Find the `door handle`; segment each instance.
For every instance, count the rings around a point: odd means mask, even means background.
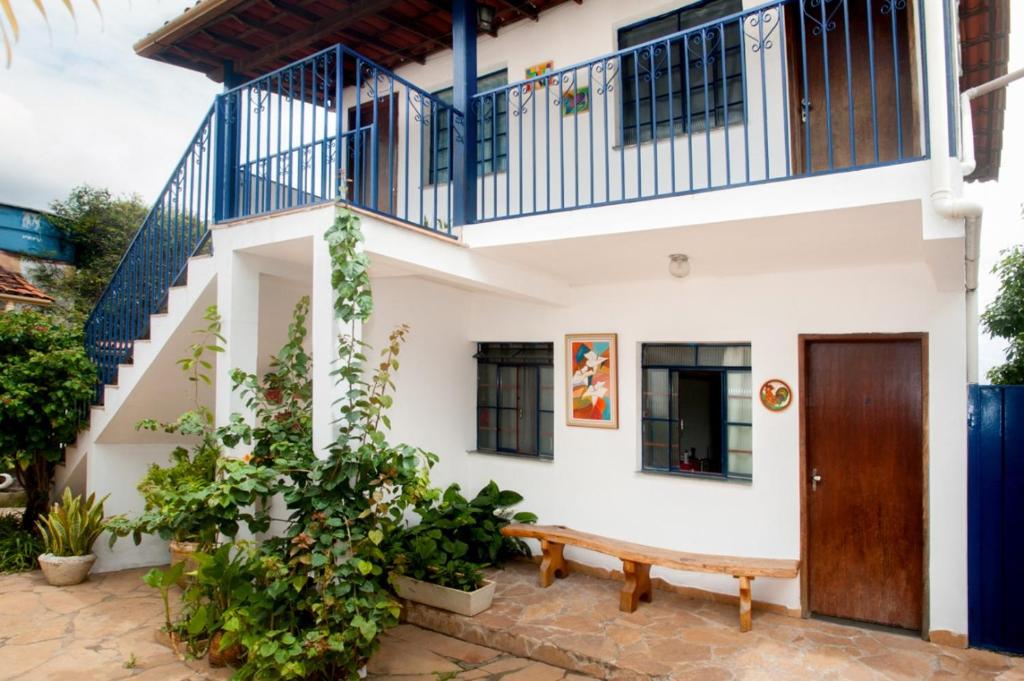
[[[816,491],[818,485],[822,480],[821,476],[815,467],[812,471],[811,479],[812,491]]]

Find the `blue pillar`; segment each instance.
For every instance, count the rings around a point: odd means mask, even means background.
[[[463,115],[462,124],[455,123],[456,130],[461,128],[461,135],[455,134],[452,163],[453,221],[456,226],[470,224],[476,221],[477,191],[477,133],[476,116],[472,104],[473,97],[476,93],[477,79],[477,5],[476,0],[452,0],[452,30],[454,66],[453,79],[453,106]]]
[[[239,100],[238,93],[227,93],[217,96],[215,108],[214,203],[214,221],[217,222],[236,217],[237,207],[238,179],[240,152]],[[232,61],[224,61],[224,86],[225,92],[245,81],[234,73]]]

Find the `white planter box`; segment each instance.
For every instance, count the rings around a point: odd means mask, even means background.
[[[486,579],[484,585],[475,591],[467,592],[434,584],[400,575],[395,575],[392,582],[399,597],[412,601],[466,616],[472,617],[489,608],[492,602],[495,590],[495,583]]]

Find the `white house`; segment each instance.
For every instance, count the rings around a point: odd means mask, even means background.
[[[475,491],[490,479],[520,492],[542,521],[659,547],[706,553],[802,560],[798,579],[757,579],[754,600],[793,615],[822,614],[919,630],[937,642],[967,644],[967,383],[976,380],[978,206],[962,199],[965,172],[989,179],[998,172],[1002,100],[991,94],[973,124],[960,108],[959,88],[1005,74],[1005,62],[959,34],[1009,4],[938,0],[653,0],[644,2],[533,0],[383,0],[325,12],[334,3],[203,1],[137,43],[139,54],[200,71],[225,84],[90,320],[88,342],[105,382],[88,429],[68,452],[61,481],[111,496],[111,512],[139,510],[134,484],[151,462],[164,460],[173,440],[133,428],[141,417],[172,418],[188,407],[189,388],[175,366],[208,304],[218,304],[228,345],[206,398],[221,421],[243,407],[230,389],[229,369],[263,370],[282,341],[293,303],[310,294],[317,446],[331,442],[335,336],[325,232],[342,203],[360,215],[370,261],[376,313],[357,333],[377,347],[400,322],[412,326],[398,379],[393,436],[439,454],[433,480]],[[126,542],[100,557],[102,570],[165,561],[164,547],[154,540],[137,549]],[[734,594],[733,578],[655,570],[666,581],[693,589]],[[569,549],[568,558],[597,567],[618,568],[607,556]]]

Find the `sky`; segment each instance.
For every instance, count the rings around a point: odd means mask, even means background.
[[[44,0],[50,19],[48,27],[28,0],[14,0],[19,9],[22,34],[9,69],[0,68],[0,202],[42,209],[82,182],[106,188],[118,194],[139,193],[148,203],[157,195],[220,88],[203,75],[135,56],[131,45],[192,4],[192,0],[102,0],[102,16],[85,0],[75,2],[79,19],[73,21],[58,0]],[[967,185],[966,195],[983,201],[986,211],[983,224],[979,302],[982,309],[994,298],[999,284],[989,273],[1003,249],[1024,241],[1024,80],[1008,88],[1000,182]],[[1024,67],[1024,11],[1012,11],[1010,70]],[[1002,360],[1003,345],[981,333],[980,354],[981,373]]]

